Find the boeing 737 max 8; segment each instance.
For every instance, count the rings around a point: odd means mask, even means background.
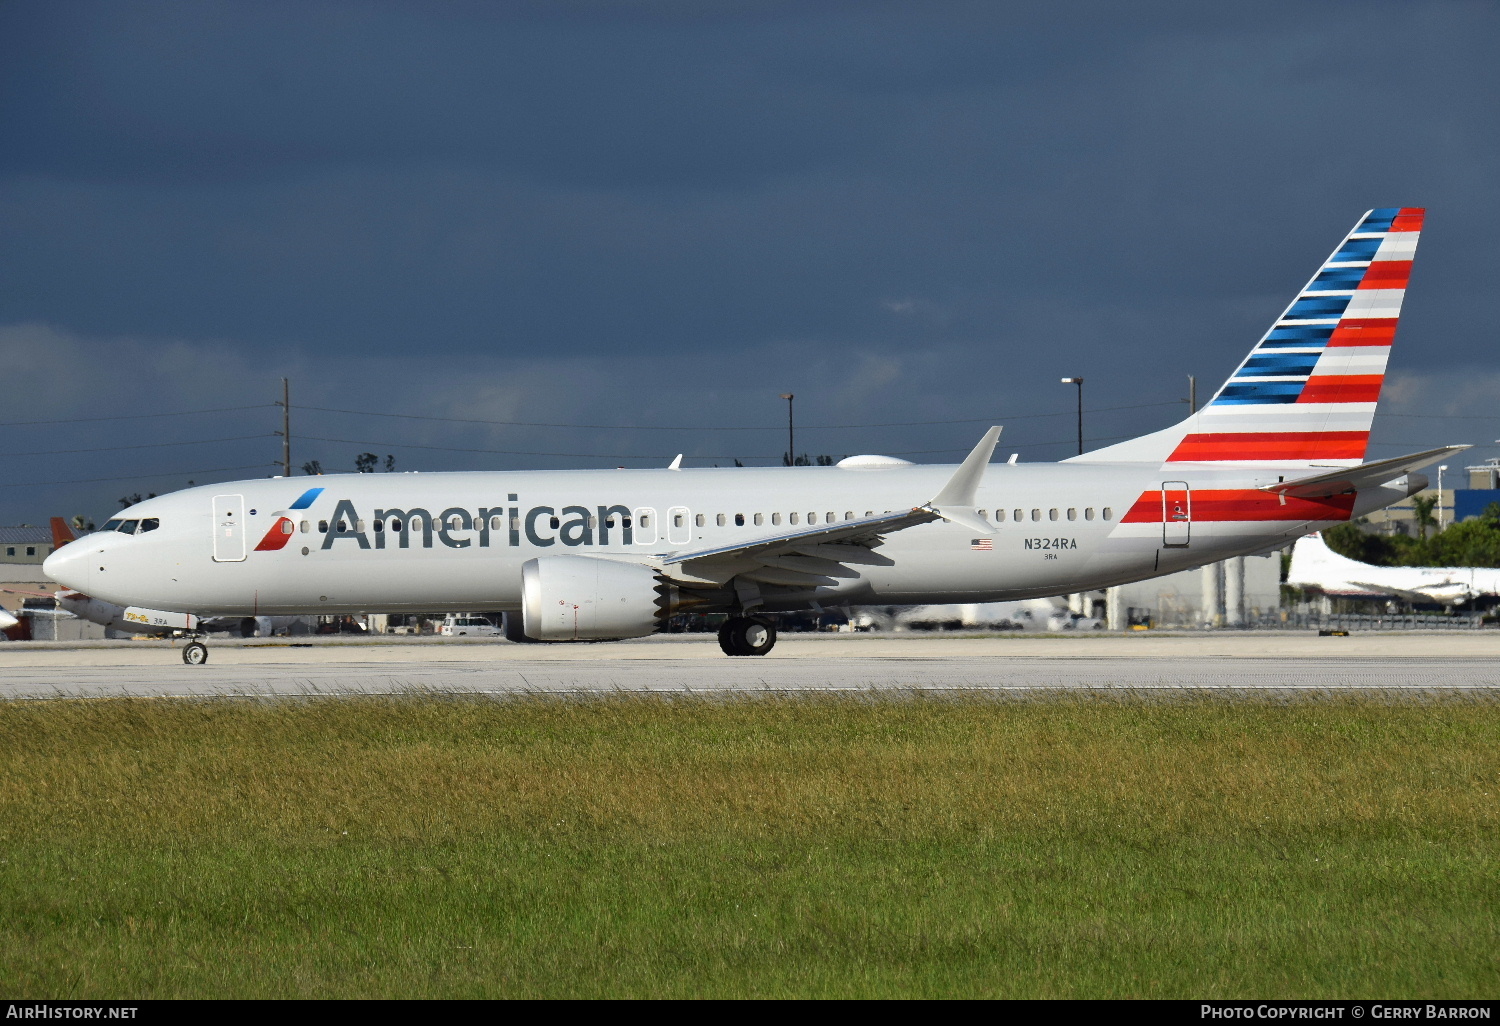
[[[1098,589],[1285,545],[1292,539],[1390,504],[1426,487],[1416,470],[1464,448],[1452,447],[1362,464],[1421,224],[1422,209],[1390,207],[1364,216],[1208,404],[1171,428],[1053,464],[988,466],[1000,429],[992,427],[960,466],[921,466],[883,457],[854,457],[832,467],[492,472],[275,478],[195,488],[138,503],[95,532],[54,552],[44,564],[49,576],[73,589],[124,606],[131,622],[192,631],[199,617],[410,611],[511,610],[509,634],[516,640],[573,641],[648,636],[679,610],[728,612],[719,642],[728,655],[764,655],[776,638],[763,613],[821,606],[992,602]],[[207,651],[194,643],[183,657],[201,662]]]

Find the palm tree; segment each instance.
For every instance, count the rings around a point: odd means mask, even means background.
[[[1435,526],[1436,522],[1433,511],[1439,500],[1438,495],[1419,495],[1413,499],[1414,517],[1418,526],[1419,538],[1425,542],[1428,528]]]

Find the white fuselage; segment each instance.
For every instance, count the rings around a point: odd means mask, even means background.
[[[65,546],[47,559],[46,572],[67,586],[112,603],[208,616],[329,613],[511,610],[521,606],[521,564],[534,558],[568,553],[650,565],[668,554],[743,543],[820,524],[921,505],[954,474],[953,466],[905,466],[375,474],[263,479],[195,488],[150,499],[117,514],[117,519],[160,522],[150,533],[96,532]],[[978,602],[1031,598],[1110,586],[1285,544],[1305,533],[1389,504],[1406,493],[1385,487],[1320,502],[1284,499],[1256,489],[1307,469],[1273,466],[1203,466],[1070,462],[988,466],[974,504],[993,527],[989,548],[969,528],[939,521],[891,533],[877,549],[892,565],[861,565],[851,576],[814,588],[764,589],[766,611],[822,605]],[[322,489],[301,508],[291,508],[309,489]]]

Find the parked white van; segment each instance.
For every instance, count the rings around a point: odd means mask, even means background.
[[[439,630],[439,634],[445,636],[498,636],[503,634],[502,630],[486,618],[472,615],[450,615],[445,618]]]

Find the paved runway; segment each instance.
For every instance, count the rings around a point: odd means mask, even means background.
[[[186,667],[172,644],[135,642],[64,646],[7,645],[0,649],[0,698],[299,696],[408,693],[489,694],[648,692],[705,694],[830,691],[1023,691],[1027,689],[1309,691],[1337,689],[1500,692],[1500,634],[1392,634],[1336,638],[1258,633],[1140,637],[997,638],[785,636],[770,657],[733,659],[720,655],[712,637],[669,637],[606,645],[520,646],[502,642],[286,645],[214,643],[208,666]]]

